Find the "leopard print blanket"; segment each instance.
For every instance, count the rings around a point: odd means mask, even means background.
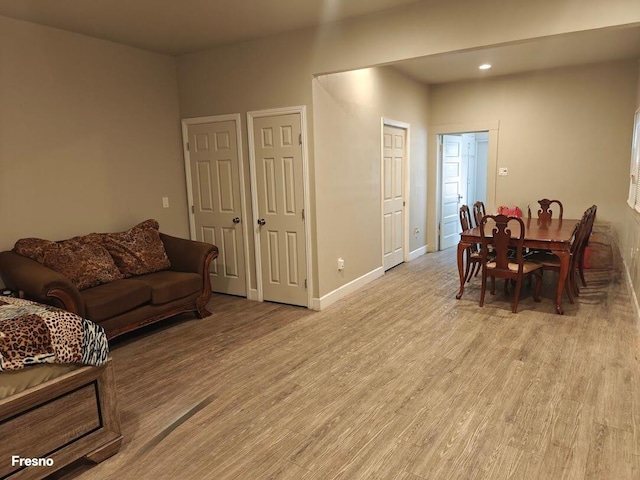
[[[9,297],[0,297],[0,370],[17,370],[30,365],[45,363],[79,363],[100,366],[106,362],[109,351],[106,334],[101,326],[64,310],[26,300]]]

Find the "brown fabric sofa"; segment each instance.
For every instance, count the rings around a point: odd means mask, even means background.
[[[217,257],[218,249],[214,245],[170,236],[157,231],[157,222],[149,219],[128,231],[115,234],[92,234],[60,242],[32,239],[19,240],[13,250],[0,253],[0,275],[7,288],[24,292],[25,298],[60,307],[100,324],[110,339],[139,327],[185,312],[193,312],[201,318],[211,314],[205,307],[211,295],[209,268],[211,261]],[[106,249],[118,267],[92,262],[96,257],[103,261],[99,254]],[[141,233],[150,240],[148,244],[132,241],[132,232]],[[137,263],[146,262],[154,268],[140,269]],[[128,253],[133,260],[128,265],[123,258]],[[155,249],[150,256],[144,249]],[[89,261],[86,254],[89,249],[92,253]],[[147,270],[156,270],[149,273],[136,274]]]

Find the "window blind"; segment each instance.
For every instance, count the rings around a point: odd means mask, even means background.
[[[628,204],[633,208],[640,212],[640,188],[638,188],[638,182],[640,178],[640,110],[638,110],[635,115],[634,124],[632,144],[630,170],[629,193],[628,200]]]

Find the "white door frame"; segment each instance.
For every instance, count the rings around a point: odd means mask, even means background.
[[[183,148],[188,201],[188,213],[190,233],[190,239],[196,240],[194,205],[192,179],[190,165],[190,154],[188,146],[188,126],[193,125],[220,122],[234,121],[236,130],[237,154],[240,189],[243,237],[245,262],[245,278],[247,298],[250,296],[251,275],[249,249],[248,234],[248,221],[246,203],[244,164],[242,148],[241,125],[241,118],[240,114],[231,114],[227,115],[222,115],[186,118],[181,120],[182,128]]]
[[[257,300],[264,301],[262,279],[260,238],[257,226],[258,214],[257,182],[255,160],[254,118],[294,114],[300,114],[302,141],[303,183],[304,226],[306,254],[307,308],[312,308],[313,286],[313,279],[311,241],[311,214],[309,193],[310,189],[308,155],[306,105],[251,111],[247,112],[249,161],[251,185],[251,196],[253,215],[253,231],[255,248]]]
[[[404,236],[403,243],[403,262],[409,262],[410,217],[410,147],[410,124],[384,117],[381,117],[381,124],[380,138],[381,144],[381,155],[380,159],[381,171],[380,199],[381,213],[381,264],[384,270],[384,169],[384,126],[389,126],[399,128],[406,131],[405,142],[405,155],[403,169],[403,193],[405,204],[403,210]]]
[[[441,135],[456,134],[485,131],[489,132],[487,160],[487,186],[486,193],[487,197],[486,208],[487,212],[494,212],[496,203],[497,156],[498,149],[499,121],[483,121],[461,124],[454,124],[430,126],[430,132],[428,142],[436,148],[434,154],[436,159],[437,173],[437,177],[433,195],[431,199],[436,207],[433,226],[436,237],[431,239],[436,247],[436,251],[440,251],[440,233],[438,227],[441,220],[442,196],[442,172]]]

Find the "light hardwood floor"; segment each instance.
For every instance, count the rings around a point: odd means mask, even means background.
[[[554,314],[553,272],[545,273],[542,303],[533,303],[530,290],[524,288],[518,314],[510,313],[510,297],[488,295],[484,309],[478,307],[480,278],[473,279],[462,299],[456,302],[457,280],[454,251],[427,255],[389,271],[380,279],[321,312],[215,294],[209,306],[215,314],[203,320],[183,317],[115,343],[113,353],[124,439],[120,453],[97,466],[77,468],[58,477],[69,479],[384,479],[599,479],[616,480],[640,478],[640,401],[639,336],[621,268],[586,272],[589,283],[575,306],[566,302],[566,315]]]

